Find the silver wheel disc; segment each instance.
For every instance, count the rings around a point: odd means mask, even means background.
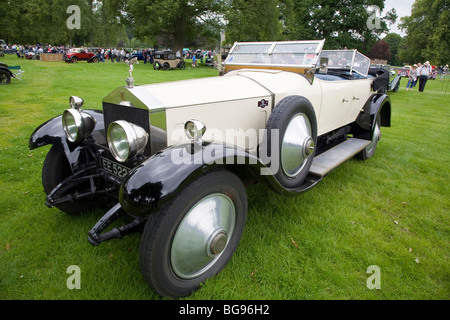
[[[234,205],[231,199],[224,194],[216,193],[208,196],[200,200],[186,215],[180,224],[172,242],[171,251],[171,261],[172,267],[176,275],[184,279],[191,279],[197,277],[210,269],[219,258],[226,248],[233,233],[236,219],[236,213]]]
[[[287,126],[285,133],[282,140],[281,153],[281,162],[284,173],[289,177],[293,177],[297,176],[303,168],[308,158],[313,154],[315,146],[312,137],[311,125],[307,116],[303,114],[297,114],[292,118]]]
[[[381,132],[379,122],[377,121],[375,126],[371,143],[366,147],[366,152],[369,153],[376,147],[378,142],[381,138]]]

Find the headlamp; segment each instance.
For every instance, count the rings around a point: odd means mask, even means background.
[[[110,151],[115,159],[120,162],[124,162],[141,154],[142,154],[148,142],[148,134],[143,128],[123,120],[119,120],[110,124],[107,131],[107,138]]]

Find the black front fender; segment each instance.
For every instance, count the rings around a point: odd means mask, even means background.
[[[282,187],[273,174],[267,174],[270,170],[260,159],[242,149],[219,143],[205,143],[198,145],[193,148],[191,144],[172,146],[160,151],[137,167],[124,179],[119,192],[119,201],[123,210],[133,216],[147,216],[175,198],[178,193],[193,180],[219,167],[223,167],[232,172],[242,179],[248,179],[265,184],[275,192],[283,195],[292,196],[308,190],[319,182],[321,178],[310,174],[300,188],[290,189]]]
[[[73,170],[77,165],[81,149],[81,144],[75,144],[68,141],[65,134],[62,124],[62,114],[49,120],[38,127],[31,135],[29,141],[29,149],[32,150],[47,145],[54,145],[64,152]],[[106,143],[105,139],[103,113],[99,110],[82,110],[87,113],[88,113],[94,117],[96,121],[96,126],[94,131],[92,134],[97,143],[104,145]]]

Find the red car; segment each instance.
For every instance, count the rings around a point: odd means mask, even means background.
[[[79,61],[86,61],[89,63],[96,63],[98,62],[98,58],[95,52],[89,52],[87,49],[83,48],[72,48],[65,54],[64,59],[66,62],[71,63],[76,63]]]

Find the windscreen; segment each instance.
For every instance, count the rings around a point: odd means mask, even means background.
[[[324,42],[323,40],[319,41],[307,41],[285,42],[262,42],[236,43],[231,50],[225,63],[233,65],[259,65],[282,66],[311,67],[315,65],[319,54],[323,46]]]

